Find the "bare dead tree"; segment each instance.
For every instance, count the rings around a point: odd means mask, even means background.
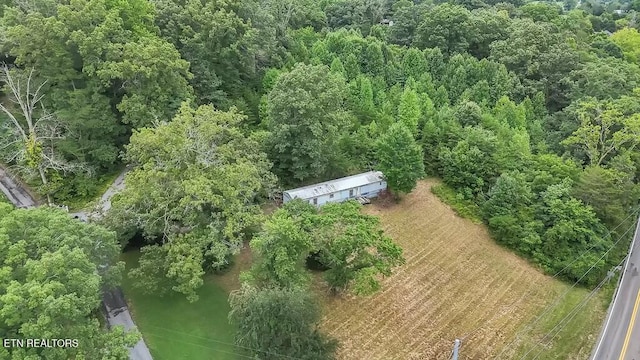
[[[37,173],[45,189],[48,185],[47,170],[53,170],[63,172],[74,172],[86,170],[84,165],[71,163],[60,157],[55,151],[53,144],[55,140],[65,139],[65,127],[55,116],[46,109],[42,101],[44,97],[43,89],[47,81],[37,81],[35,77],[35,70],[26,71],[12,70],[4,63],[0,67],[0,81],[4,82],[8,91],[7,104],[0,103],[0,109],[9,119],[7,132],[9,136],[0,139],[0,153],[7,162],[16,164],[20,170],[29,174]],[[47,202],[52,205],[50,194],[47,190]],[[13,103],[12,107],[8,103]]]

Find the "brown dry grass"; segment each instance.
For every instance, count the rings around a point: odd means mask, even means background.
[[[449,359],[454,339],[465,337],[460,359],[487,359],[496,357],[505,345],[515,339],[519,330],[529,323],[569,287],[565,284],[543,274],[526,261],[498,245],[492,240],[484,227],[458,217],[429,190],[436,180],[428,180],[419,183],[418,187],[398,204],[389,206],[375,203],[364,208],[367,213],[379,216],[385,231],[403,247],[407,262],[384,281],[380,292],[369,298],[346,296],[340,298],[324,297],[324,309],[323,330],[341,341],[340,359]],[[580,336],[583,345],[560,358],[575,358],[576,352],[587,354],[591,337]],[[597,302],[586,310],[599,311],[592,327],[597,331],[597,324],[603,313],[602,304]],[[533,344],[539,335],[525,333],[525,339],[516,344],[521,347]],[[508,360],[523,350],[514,350],[499,357]]]

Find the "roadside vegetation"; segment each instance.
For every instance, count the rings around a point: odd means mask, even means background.
[[[476,223],[482,223],[482,216],[479,207],[471,201],[464,199],[464,197],[460,195],[453,189],[445,184],[442,183],[431,186],[431,192],[437,196],[441,200],[451,206],[457,215],[470,220]]]
[[[0,193],[0,203],[9,204],[10,204],[9,199],[2,193]]]

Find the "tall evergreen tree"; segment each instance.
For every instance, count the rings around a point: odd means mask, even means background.
[[[377,143],[378,170],[382,171],[390,189],[397,193],[408,193],[416,187],[417,180],[425,176],[422,150],[415,141],[412,133],[401,121],[392,125],[387,132],[383,134]]]
[[[410,131],[414,137],[418,135],[418,125],[422,114],[417,93],[413,90],[409,88],[406,88],[401,97],[398,109],[398,120],[404,124]]]

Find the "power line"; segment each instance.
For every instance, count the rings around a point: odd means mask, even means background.
[[[635,228],[635,222],[624,232],[612,246],[610,246],[604,254],[592,264],[590,268],[576,281],[572,285],[572,286],[568,289],[543,311],[535,320],[522,330],[520,330],[516,336],[516,338],[506,345],[496,358],[497,359],[513,344],[520,340],[522,333],[528,331],[536,324],[566,297],[570,291],[574,289],[578,284],[581,281],[594,269],[598,262],[599,262],[619,243],[632,228]],[[553,276],[555,278],[572,264],[586,254],[590,250],[596,245],[592,245],[589,249],[586,250],[568,265]],[[638,211],[640,207],[638,207],[615,227],[615,228],[608,232],[607,236],[609,236],[632,215]]]
[[[584,299],[573,308],[571,312],[566,315],[537,343],[526,353],[521,357],[521,360],[543,343],[547,337],[551,335],[556,329],[558,329],[555,333],[551,338],[546,341],[547,343],[553,340],[571,321],[578,314],[579,310],[583,308],[604,285],[609,280],[606,276]],[[535,356],[533,360],[537,359],[542,353],[545,349],[541,349]],[[626,256],[617,266],[621,266],[627,258]],[[558,330],[559,325],[560,327]]]
[[[243,346],[236,344],[214,339],[208,337],[204,337],[186,333],[162,327],[155,326],[151,325],[146,326],[148,327],[155,328],[161,330],[173,333],[182,335],[193,338],[212,342],[230,346],[246,350],[249,350],[264,353],[268,355],[272,355],[293,360],[299,360],[299,358],[292,357],[287,355],[281,354],[274,352]]]
[[[174,338],[171,338],[165,337],[161,335],[146,332],[145,335],[149,335],[153,337],[170,341],[174,341],[185,344],[199,347],[215,351],[221,353],[223,353],[231,355],[238,356],[249,359],[253,359],[255,358],[249,356],[234,352],[229,352],[211,347],[206,345],[198,344]]]
[[[574,289],[581,280],[594,268],[596,264],[604,258],[625,236],[631,229],[635,227],[635,224],[625,231],[620,237],[599,259],[595,261],[591,267],[568,289],[550,305],[546,308],[544,312],[540,315],[522,331],[520,331],[516,338],[513,341],[503,348],[503,350],[498,356],[502,355],[507,348],[518,340],[520,339],[520,335],[523,331],[527,331],[531,329],[536,324],[556,306],[568,295],[570,291]]]
[[[605,278],[601,283],[578,304],[572,309],[572,311],[559,321],[557,325],[553,328],[537,343],[521,358],[521,360],[525,358],[530,353],[545,342],[548,344],[557,336],[562,332],[562,331],[589,302],[598,292],[601,288],[607,281]],[[541,348],[535,355],[534,360],[538,358],[543,352],[545,348]],[[553,336],[545,341],[546,340],[553,332]]]
[[[573,260],[562,269],[555,273],[551,278],[552,280],[556,278],[582,257],[594,248],[596,245],[594,242],[589,248],[585,250]],[[504,316],[505,312],[501,313],[497,311],[490,319],[482,324],[471,331],[466,333],[460,340],[464,340],[494,320],[499,316]],[[608,231],[605,237],[610,237],[613,232],[623,224],[633,215],[634,215],[640,211],[640,206],[634,210],[614,228]],[[529,295],[534,292],[537,287],[533,286],[523,294],[524,295],[514,302],[509,308],[510,310],[514,306],[519,303]],[[543,277],[539,282],[546,280]],[[507,347],[503,348],[503,352],[504,351]]]

